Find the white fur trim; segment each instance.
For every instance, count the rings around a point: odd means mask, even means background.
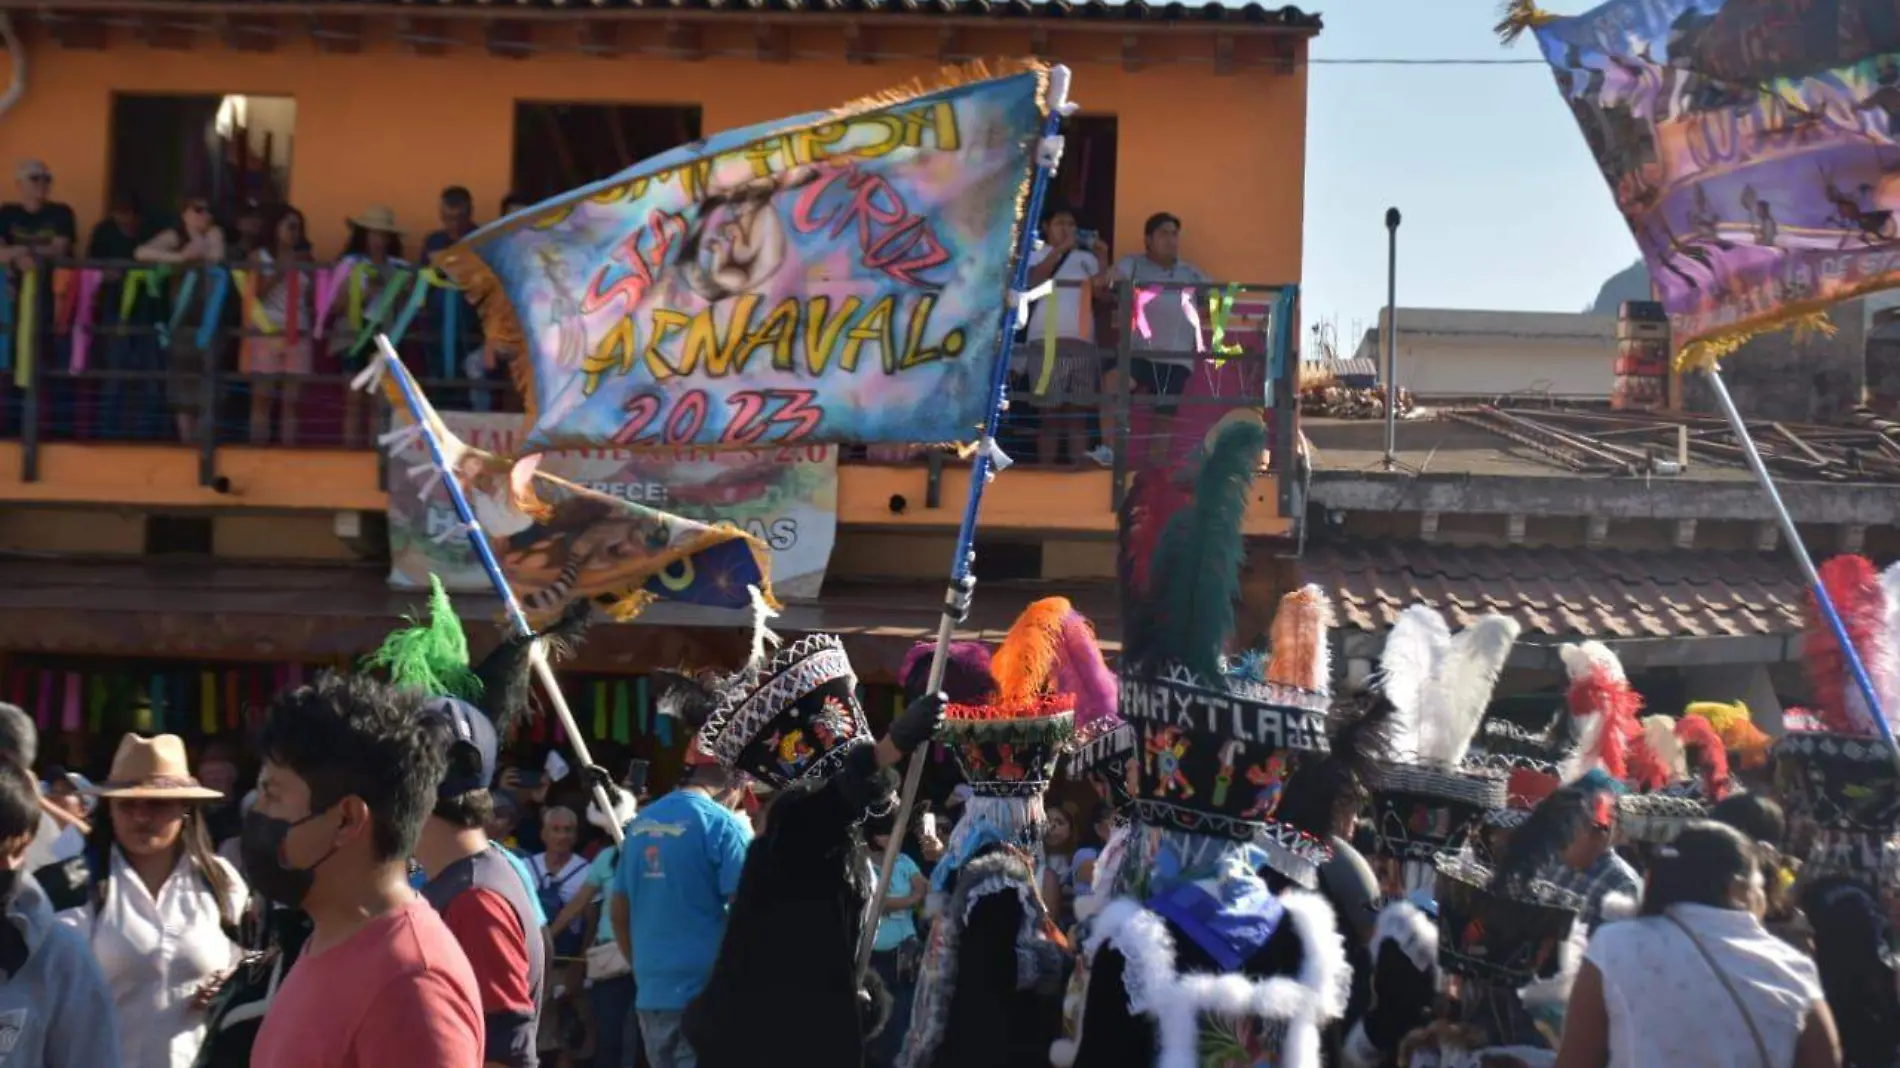
[[[1370,944],[1370,959],[1377,962],[1382,947],[1387,941],[1394,942],[1421,973],[1436,970],[1439,935],[1436,924],[1412,902],[1401,899],[1389,903],[1379,912]]]
[[[1078,1050],[1078,1045],[1075,1041],[1068,1039],[1058,1039],[1052,1043],[1050,1051],[1050,1062],[1053,1068],[1070,1068],[1074,1063]]]
[[[1154,1018],[1159,1042],[1157,1068],[1196,1068],[1201,1015],[1251,1016],[1287,1025],[1280,1068],[1320,1068],[1319,1027],[1343,1015],[1350,992],[1350,970],[1330,906],[1319,895],[1293,888],[1279,898],[1304,947],[1304,961],[1299,975],[1254,980],[1239,974],[1180,974],[1176,969],[1176,945],[1163,919],[1130,900],[1117,898],[1101,911],[1088,937],[1087,951],[1092,957],[1105,942],[1121,952],[1126,963],[1124,978],[1131,1012]]]

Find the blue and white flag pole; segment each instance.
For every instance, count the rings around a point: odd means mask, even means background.
[[[1033,295],[1026,291],[1030,257],[1049,179],[1059,167],[1063,146],[1059,123],[1077,108],[1067,97],[1072,75],[1067,66],[1055,65],[1049,69],[1047,90],[1048,112],[1036,152],[1036,164],[1016,248],[1010,298],[1002,314],[1003,324],[989,383],[991,402],[977,443],[947,591],[925,693],[940,691],[955,627],[966,618],[975,585],[973,544],[983,493],[991,477],[1012,463],[995,439],[1005,407],[1009,350],[1015,327],[1026,320]],[[894,828],[881,860],[872,902],[882,901],[887,895],[926,762],[927,744],[912,754],[903,785]],[[878,913],[874,907],[868,927],[859,937],[856,978],[860,987],[870,964]]]
[[[1833,601],[1820,577],[1796,524],[1786,507],[1728,390],[1717,365],[1710,363],[1705,372],[1718,404],[1742,448],[1747,463],[1769,501],[1787,543],[1812,591],[1818,609],[1844,655],[1855,684],[1869,709],[1876,728],[1896,763],[1900,766],[1900,750],[1885,715],[1880,697]]]
[[[512,629],[521,637],[532,637],[535,632],[504,575],[487,538],[454,472],[467,447],[447,429],[419,386],[408,373],[387,336],[379,333],[375,339],[379,352],[351,383],[352,390],[375,391],[386,375],[401,396],[413,422],[378,437],[392,459],[399,460],[409,444],[419,439],[426,447],[433,470],[421,493],[428,496],[437,481],[447,490],[459,524],[444,534],[444,539],[462,533],[501,600]],[[536,638],[530,649],[530,663],[582,766],[591,765],[593,760],[546,656],[545,642]],[[601,784],[590,784],[594,801],[604,815],[615,813],[615,807]],[[606,821],[617,845],[623,840],[623,832],[611,815]]]

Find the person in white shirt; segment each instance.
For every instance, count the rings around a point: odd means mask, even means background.
[[[97,877],[90,902],[61,911],[56,918],[82,936],[103,971],[114,1002],[124,1068],[191,1068],[207,1029],[204,1007],[243,954],[234,937],[248,901],[248,890],[234,867],[213,853],[196,806],[221,795],[201,785],[189,772],[183,740],[174,734],[145,738],[128,733],[119,745],[108,780],[97,792],[107,803],[88,844]]]
[[[584,920],[576,916],[563,928],[546,927],[553,949],[538,1038],[543,1065],[563,1065],[571,1063],[572,1050],[567,1050],[563,1041],[563,1005],[571,1006],[572,1013],[578,1018],[585,976],[582,964],[586,945]],[[541,813],[541,839],[547,850],[529,857],[527,863],[533,881],[531,886],[548,916],[559,917],[587,883],[588,861],[574,852],[578,839],[578,817],[571,808],[552,805]]]
[[[1656,1065],[1674,1068],[1837,1068],[1842,1063],[1838,1034],[1812,960],[1771,934],[1759,922],[1767,904],[1762,866],[1755,845],[1735,829],[1710,821],[1693,821],[1669,844],[1657,847],[1639,917],[1601,925],[1593,935],[1569,999],[1556,1068],[1619,1068]]]
[[[1037,439],[1038,463],[1056,464],[1064,435],[1068,440],[1071,463],[1089,454],[1087,413],[1099,392],[1102,359],[1094,340],[1092,297],[1099,287],[1108,248],[1099,238],[1093,238],[1089,248],[1080,247],[1077,219],[1068,208],[1056,207],[1047,214],[1043,225],[1044,241],[1030,256],[1029,287],[1053,282],[1053,293],[1033,303],[1024,338],[1013,347],[1010,372],[1026,379],[1040,411]],[[1047,340],[1052,333],[1055,341],[1052,360]]]

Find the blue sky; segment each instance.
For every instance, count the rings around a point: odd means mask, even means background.
[[[1370,326],[1386,297],[1384,209],[1400,207],[1398,298],[1400,306],[1582,311],[1608,276],[1634,262],[1638,251],[1544,66],[1314,66],[1309,72],[1304,274],[1305,322],[1335,321],[1343,356],[1357,343],[1351,328]],[[1306,9],[1321,11],[1326,27],[1314,43],[1313,58],[1537,59],[1534,43],[1526,39],[1505,50],[1491,32],[1500,6],[1494,0],[1307,0]],[[1575,0],[1546,0],[1545,7],[1561,14],[1578,13],[1593,5]]]

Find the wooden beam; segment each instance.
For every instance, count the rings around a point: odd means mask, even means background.
[[[1121,42],[1121,66],[1126,73],[1134,73],[1139,71],[1141,67],[1140,50],[1140,35],[1133,33],[1124,33]]]
[[[963,61],[962,42],[962,32],[955,27],[946,26],[939,29],[937,54],[938,62],[943,65],[952,65]]]
[[[214,18],[220,38],[228,50],[246,52],[270,52],[275,49],[277,38],[277,27],[260,19],[224,13]]]
[[[160,50],[189,50],[192,43],[192,32],[174,25],[167,25],[158,17],[151,15],[134,15],[133,20],[133,36],[148,48]]]
[[[308,21],[308,31],[318,52],[333,54],[355,54],[361,52],[363,41],[363,21],[361,17],[352,15],[312,15]]]
[[[1229,33],[1217,33],[1215,38],[1214,73],[1218,76],[1231,76],[1239,70],[1234,36]]]
[[[760,19],[754,26],[755,51],[758,61],[764,63],[782,64],[790,62],[790,49],[789,32],[783,27]]]
[[[485,48],[489,55],[502,58],[527,59],[533,52],[533,26],[528,23],[497,19],[485,23],[482,30]]]
[[[582,20],[579,25],[579,47],[584,54],[604,58],[616,58],[622,54],[621,35],[621,23],[597,20]]]
[[[681,20],[669,20],[664,27],[664,47],[669,54],[684,61],[697,62],[706,58],[702,35],[699,25]]]
[[[41,21],[54,41],[62,48],[78,50],[103,50],[107,43],[107,29],[104,23],[80,16],[46,13],[41,15]]]
[[[398,18],[395,35],[406,51],[416,55],[437,56],[445,54],[447,46],[454,41],[446,21],[435,18],[424,18],[404,15]]]
[[[853,21],[844,24],[843,28],[845,43],[845,57],[848,64],[859,65],[871,65],[874,61],[870,54],[861,22]]]

